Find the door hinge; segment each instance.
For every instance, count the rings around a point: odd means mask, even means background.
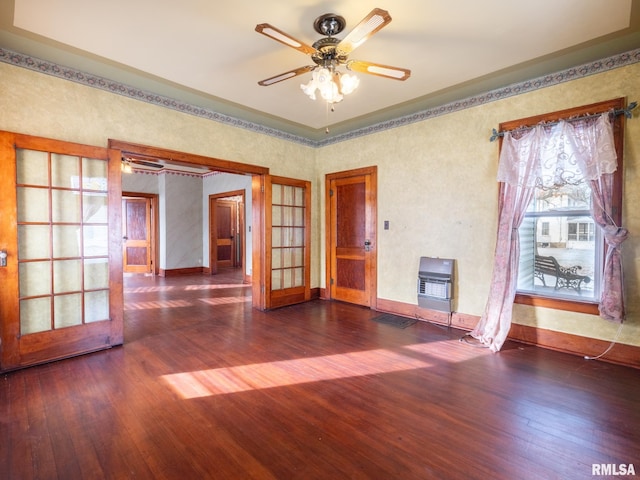
[[[330,280],[330,285],[333,285],[334,284],[334,280],[332,277]]]
[[[264,193],[265,192],[264,185],[261,185],[261,193]]]
[[[329,192],[329,196],[333,196],[334,194],[334,193],[333,189],[330,189]]]

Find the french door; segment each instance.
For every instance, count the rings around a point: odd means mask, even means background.
[[[265,296],[266,308],[274,308],[310,300],[310,219],[311,187],[308,181],[265,175],[264,181],[265,201],[265,237],[264,241],[265,253]]]
[[[0,336],[2,343],[0,358],[0,370],[5,371],[98,350],[122,343],[123,337],[120,177],[120,156],[118,151],[5,132],[0,132],[0,156],[4,170],[0,178],[0,250],[5,258],[0,264]]]
[[[376,296],[376,201],[377,170],[374,166],[350,171],[331,174],[326,176],[327,198],[327,248],[328,264],[327,272],[330,296],[333,299],[375,308]]]

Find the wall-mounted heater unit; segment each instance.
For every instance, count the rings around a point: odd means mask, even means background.
[[[426,257],[421,257],[420,262],[418,276],[418,303],[420,307],[443,312],[452,313],[453,276],[454,272],[454,259],[449,259]]]

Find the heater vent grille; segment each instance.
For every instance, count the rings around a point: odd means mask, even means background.
[[[451,306],[454,264],[454,260],[428,257],[421,257],[418,275],[418,303],[421,307],[450,313],[452,310]]]
[[[419,281],[419,289],[418,293],[424,295],[440,298],[450,298],[450,282],[443,280],[420,278]]]

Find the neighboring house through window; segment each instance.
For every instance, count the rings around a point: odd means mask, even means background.
[[[601,265],[603,242],[600,233],[596,233],[595,224],[590,215],[591,190],[588,184],[577,171],[565,172],[565,176],[580,179],[575,182],[556,185],[551,188],[538,187],[519,229],[520,241],[520,259],[517,291],[558,298],[578,299],[582,301],[597,301],[599,293],[601,268],[596,266]],[[570,278],[563,278],[553,274],[554,264],[552,258],[556,261],[558,270],[563,269],[574,272]],[[577,166],[573,164],[572,168],[577,170]],[[543,260],[539,257],[551,257]]]

